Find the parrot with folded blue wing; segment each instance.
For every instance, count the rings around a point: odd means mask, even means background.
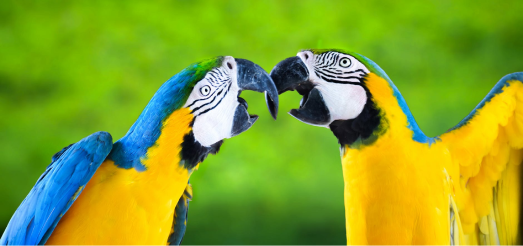
[[[163,84],[125,136],[113,144],[111,134],[104,132],[97,132],[55,154],[50,164],[12,217],[0,241],[1,245],[54,244],[123,244],[180,244],[186,228],[188,203],[192,196],[192,191],[188,183],[191,174],[208,154],[216,154],[224,139],[233,137],[249,129],[257,119],[257,115],[249,115],[246,101],[238,96],[244,90],[251,90],[265,93],[267,104],[272,117],[276,118],[278,105],[278,92],[268,73],[257,65],[247,60],[226,56],[206,60],[189,66]]]
[[[427,137],[419,128],[399,91],[382,69],[368,58],[355,53],[338,50],[316,50],[302,50],[296,56],[283,60],[272,69],[271,75],[280,93],[295,89],[303,98],[298,109],[292,109],[289,113],[297,119],[307,124],[329,128],[337,138],[341,147],[347,244],[521,244],[521,208],[523,144],[523,73],[513,73],[502,78],[487,96],[472,112],[456,126],[438,137]]]

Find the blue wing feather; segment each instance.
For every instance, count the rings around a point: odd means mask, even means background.
[[[187,221],[188,215],[188,208],[189,202],[192,198],[192,186],[188,183],[186,188],[183,194],[180,198],[175,209],[172,228],[171,233],[168,238],[167,243],[169,245],[180,245],[185,234],[186,230]]]
[[[53,156],[53,161],[39,179],[28,195],[16,211],[10,221],[0,241],[0,245],[26,245],[45,244],[45,243],[61,218],[76,199],[102,162],[103,162],[109,153],[112,147],[112,139],[110,134],[106,132],[97,132],[83,139],[77,143],[67,147]]]

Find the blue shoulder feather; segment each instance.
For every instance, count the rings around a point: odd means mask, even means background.
[[[79,195],[87,183],[104,160],[109,153],[112,147],[112,138],[110,134],[106,132],[97,132],[83,139],[77,143],[69,146],[65,148],[53,156],[52,162],[47,168],[30,192],[15,212],[1,238],[0,239],[0,245],[28,245],[45,244],[54,229],[59,221]]]

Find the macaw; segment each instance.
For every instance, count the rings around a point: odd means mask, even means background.
[[[97,132],[71,145],[54,155],[50,164],[12,217],[0,241],[1,245],[54,244],[121,244],[179,244],[185,232],[187,217],[188,202],[192,196],[192,190],[188,183],[190,175],[207,156],[218,151],[224,139],[233,137],[249,129],[257,119],[257,115],[249,115],[246,101],[238,96],[244,90],[263,91],[272,117],[276,119],[278,104],[278,92],[268,73],[251,61],[226,56],[205,60],[191,65],[172,77],[160,87],[126,135],[113,144],[111,136],[108,132]]]
[[[299,52],[297,56],[285,59],[276,65],[270,73],[280,93],[293,89],[303,96],[298,109],[292,109],[289,113],[297,119],[307,124],[329,128],[337,138],[341,147],[347,244],[521,244],[521,209],[523,142],[523,73],[513,73],[502,78],[472,112],[453,128],[438,137],[427,137],[419,128],[399,91],[386,74],[376,63],[361,55],[340,50],[311,49]]]

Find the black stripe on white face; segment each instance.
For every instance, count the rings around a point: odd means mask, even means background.
[[[193,90],[196,92],[197,98],[190,102],[186,102],[189,104],[186,106],[192,110],[192,114],[196,117],[206,113],[218,106],[227,95],[228,94],[232,84],[232,77],[229,73],[230,71],[223,67],[218,67],[208,72],[204,78],[199,82],[197,84]]]
[[[216,67],[207,72],[203,78],[195,84],[183,108],[189,108],[193,117],[192,130],[195,140],[203,146],[207,147],[211,146],[221,140],[231,137],[231,130],[233,126],[233,119],[236,109],[240,105],[238,97],[240,92],[238,84],[238,65],[235,59],[229,56],[224,56],[221,66]]]
[[[362,79],[367,73],[365,67],[359,66],[361,63],[354,58],[354,57],[336,52],[326,52],[318,55],[315,55],[313,68],[316,76],[321,79],[327,82],[333,83],[350,84],[360,84]]]

